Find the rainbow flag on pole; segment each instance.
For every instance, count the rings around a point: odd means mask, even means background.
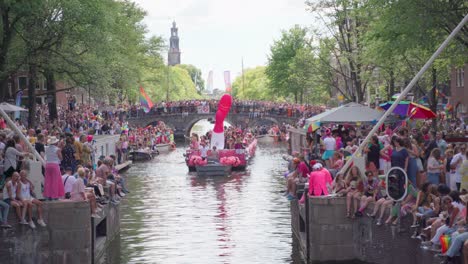
[[[153,104],[151,100],[144,90],[142,86],[140,86],[140,103],[143,108],[145,113],[148,113],[151,109],[153,106]]]

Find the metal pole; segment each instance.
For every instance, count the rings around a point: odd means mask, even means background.
[[[399,103],[413,87],[416,83],[432,64],[434,61],[442,52],[448,45],[452,39],[456,36],[461,29],[468,21],[468,13],[457,26],[445,40],[411,81],[391,106],[384,114],[381,118],[369,133],[358,148],[351,157],[345,164],[340,171],[341,174],[346,171],[355,157],[361,153],[364,147],[370,139],[384,122],[388,116],[392,113]]]
[[[32,152],[36,159],[40,161],[45,168],[45,162],[44,160],[31,144],[28,139],[24,136],[22,132],[15,124],[6,113],[3,109],[0,109],[0,115],[4,118],[7,123],[19,136],[25,143],[29,150]]]

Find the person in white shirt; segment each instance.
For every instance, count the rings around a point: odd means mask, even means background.
[[[330,168],[330,159],[333,155],[335,151],[336,147],[336,142],[335,138],[331,135],[331,130],[329,129],[327,129],[325,133],[326,133],[326,135],[323,140],[323,145],[325,150],[322,156],[322,159],[326,162],[327,168]]]
[[[36,227],[32,218],[32,211],[34,204],[37,209],[38,218],[37,223],[43,227],[47,227],[42,217],[42,202],[35,198],[30,194],[34,191],[34,187],[31,183],[27,178],[27,173],[25,170],[21,170],[20,175],[20,180],[17,187],[16,193],[17,199],[23,203],[24,209],[23,207],[22,218],[20,224],[29,224],[30,227],[34,229]],[[28,213],[28,221],[25,220],[26,214],[26,208]]]
[[[466,154],[466,145],[464,144],[460,146],[460,152],[458,153],[453,157],[451,162],[450,165],[452,169],[455,169],[454,177],[457,188],[458,191],[460,188],[462,179],[461,178],[461,166],[463,162],[467,159]]]
[[[72,191],[72,187],[76,179],[72,174],[72,168],[68,167],[67,167],[65,171],[65,173],[62,177],[62,181],[64,186],[65,198],[69,199]]]
[[[203,141],[200,143],[201,147],[200,150],[202,159],[204,160],[206,159],[208,150],[210,149],[207,143]]]

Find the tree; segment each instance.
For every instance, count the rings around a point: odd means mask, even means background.
[[[311,11],[324,21],[325,27],[328,30],[327,35],[331,35],[334,41],[326,43],[335,45],[329,47],[331,58],[329,61],[330,67],[343,82],[340,92],[346,91],[343,95],[353,101],[362,102],[366,91],[369,78],[373,70],[373,64],[365,64],[364,53],[364,47],[362,41],[363,35],[368,29],[369,19],[369,11],[363,8],[364,1],[342,0],[320,0],[318,1],[308,1],[306,2]]]
[[[266,66],[259,66],[251,69],[245,69],[243,76],[237,76],[232,84],[233,96],[236,98],[243,100],[255,100],[278,101],[283,101],[284,97],[276,96],[272,93],[268,83],[268,79],[265,73]]]
[[[304,28],[297,25],[287,31],[283,31],[280,39],[275,41],[271,48],[270,54],[268,57],[268,64],[265,72],[269,80],[269,86],[274,94],[287,97],[293,94],[295,103],[302,100],[301,96],[304,92],[305,87],[301,85],[291,85],[289,82],[293,73],[291,65],[300,50],[309,48],[309,40],[307,37],[307,30]]]
[[[180,64],[182,65],[178,65],[178,67],[184,68],[189,74],[199,94],[203,94],[202,93],[205,88],[205,84],[203,79],[201,70],[193,65],[187,64]]]

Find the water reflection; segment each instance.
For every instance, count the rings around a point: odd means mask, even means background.
[[[260,145],[256,156],[248,167],[248,171],[242,173],[236,172],[229,177],[200,177],[188,173],[182,157],[183,148],[179,148],[174,152],[157,157],[153,162],[136,164],[127,172],[128,182],[132,192],[127,198],[122,207],[121,242],[121,263],[301,263],[297,249],[293,252],[288,201],[281,195],[284,188],[284,181],[281,175],[285,165],[281,157],[286,148],[264,146]]]

